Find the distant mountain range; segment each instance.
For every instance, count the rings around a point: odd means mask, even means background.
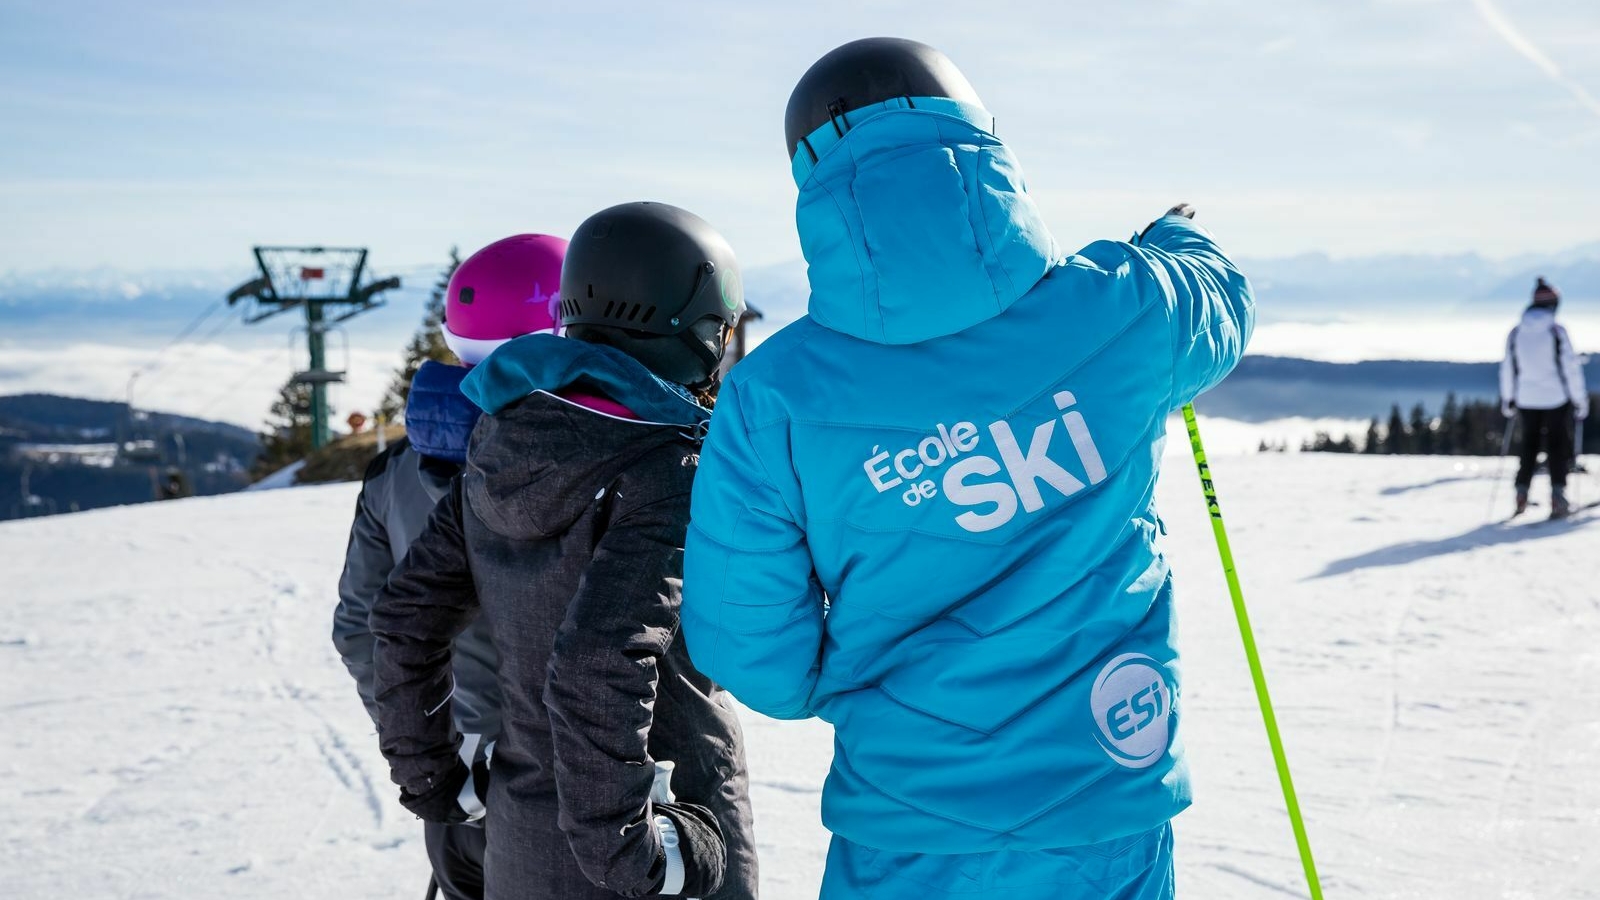
[[[0,273],[0,316],[4,316],[8,327],[0,339],[58,343],[81,342],[138,346],[163,343],[254,274],[248,269],[202,269],[182,271],[125,272],[107,267],[80,271],[56,270],[22,273]],[[421,318],[422,299],[434,281],[433,274],[405,278],[404,290],[389,295],[390,305],[361,319],[360,337],[376,337],[398,348]],[[236,310],[223,308],[205,319],[189,340],[205,339],[228,318],[239,319]],[[302,318],[296,314],[277,319],[268,327],[274,338]]]
[[[1529,297],[1535,277],[1542,275],[1558,287],[1569,301],[1600,305],[1600,242],[1550,252],[1495,259],[1474,252],[1454,255],[1393,255],[1339,258],[1314,253],[1281,258],[1245,259],[1239,263],[1255,282],[1264,321],[1325,321],[1375,313],[1509,312]],[[129,273],[109,268],[0,273],[0,308],[8,323],[7,339],[26,334],[102,340],[140,335],[165,337],[252,274],[246,267]],[[809,292],[803,260],[747,268],[744,279],[749,300],[766,315],[765,331],[803,315]],[[374,328],[406,335],[415,324],[418,297],[362,320],[360,331],[370,333]],[[425,263],[391,270],[406,273],[406,291],[425,293],[438,270]]]
[[[1241,268],[1251,277],[1267,320],[1317,321],[1324,318],[1348,318],[1351,313],[1409,311],[1508,312],[1529,300],[1536,278],[1543,276],[1562,291],[1566,302],[1591,304],[1600,300],[1600,242],[1545,255],[1528,255],[1495,261],[1474,253],[1450,256],[1394,255],[1338,259],[1317,253],[1284,258],[1242,261]]]
[[[1494,399],[1498,397],[1498,364],[1419,361],[1370,361],[1354,363],[1335,363],[1267,356],[1247,356],[1229,378],[1202,398],[1197,405],[1207,415],[1255,423],[1294,417],[1353,419],[1384,418],[1393,404],[1405,411],[1420,401],[1431,413],[1437,413],[1450,392],[1460,399]],[[1600,358],[1591,358],[1584,372],[1591,391],[1600,390]]]
[[[157,412],[143,414],[130,422],[125,404],[43,394],[0,396],[0,519],[142,502],[155,499],[160,483],[178,470],[195,494],[218,494],[240,489],[248,482],[244,474],[259,452],[258,436],[238,426]]]

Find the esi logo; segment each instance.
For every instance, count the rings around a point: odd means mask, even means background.
[[[1090,698],[1091,709],[1098,728],[1097,738],[1104,751],[1119,765],[1133,769],[1148,768],[1165,754],[1170,735],[1172,692],[1169,678],[1164,667],[1151,657],[1141,654],[1123,654],[1111,660],[1097,676]]]

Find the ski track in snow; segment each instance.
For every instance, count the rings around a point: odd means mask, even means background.
[[[331,774],[345,788],[360,795],[371,813],[373,825],[381,827],[389,804],[380,796],[377,784],[364,760],[351,749],[342,731],[317,708],[317,696],[293,680],[293,668],[280,660],[279,649],[281,645],[279,622],[286,601],[295,601],[301,609],[309,604],[294,579],[275,573],[270,575],[251,569],[257,580],[274,584],[269,612],[257,632],[267,657],[283,675],[275,689],[275,696],[289,701],[314,722],[318,729],[311,737]]]
[[[352,484],[180,501],[0,525],[0,554],[10,569],[0,600],[0,849],[0,896],[22,898],[387,898],[420,895],[427,879],[419,822],[398,806],[372,728],[327,637],[355,488]],[[1211,460],[1319,867],[1329,898],[1600,898],[1600,712],[1600,593],[1593,562],[1600,512],[1567,524],[1484,524],[1494,461],[1269,454]],[[1184,672],[1184,735],[1195,779],[1196,805],[1177,820],[1179,896],[1251,899],[1307,894],[1193,470],[1176,441],[1158,492],[1178,581]],[[827,848],[817,806],[833,745],[823,722],[782,723],[745,713],[765,898],[814,898]]]

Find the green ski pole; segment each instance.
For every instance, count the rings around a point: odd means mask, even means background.
[[[1276,767],[1311,896],[1315,900],[1322,900],[1321,888],[1261,663],[1254,638],[1221,512],[1202,441],[1193,404],[1183,407],[1183,414],[1204,493],[1224,571]]]

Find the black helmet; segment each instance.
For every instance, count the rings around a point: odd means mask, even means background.
[[[802,77],[791,94],[785,116],[786,149],[792,160],[802,140],[831,119],[842,131],[849,127],[842,117],[850,111],[898,97],[941,97],[981,105],[980,99],[963,74],[943,53],[928,45],[905,39],[881,37],[863,39],[844,44],[820,58]]]
[[[728,340],[746,308],[738,264],[728,243],[710,224],[688,211],[664,203],[636,202],[611,207],[587,218],[573,235],[563,260],[560,287],[561,322],[571,338],[613,346],[629,354],[662,379],[692,387],[705,387],[715,380]]]

